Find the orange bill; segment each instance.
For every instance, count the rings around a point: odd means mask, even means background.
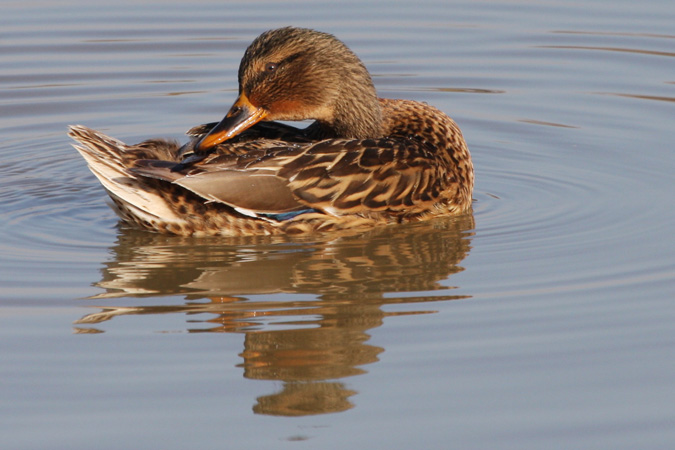
[[[237,135],[253,125],[264,119],[268,113],[264,108],[253,106],[246,96],[243,92],[232,106],[223,120],[219,123],[206,135],[199,141],[195,147],[195,151],[202,152],[211,148]]]

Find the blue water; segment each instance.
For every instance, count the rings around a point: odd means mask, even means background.
[[[411,2],[224,2],[122,1],[111,4],[74,1],[4,2],[0,28],[0,381],[0,447],[10,449],[61,448],[366,448],[669,449],[675,441],[675,304],[675,224],[673,134],[675,111],[675,8],[671,1]],[[471,149],[477,174],[473,214],[349,235],[286,238],[194,239],[155,235],[120,225],[101,187],[65,135],[67,125],[81,123],[131,143],[159,135],[181,140],[192,125],[219,120],[237,95],[236,72],[243,50],[260,31],[291,24],[335,33],[366,62],[381,96],[425,101],[445,111],[459,123]]]

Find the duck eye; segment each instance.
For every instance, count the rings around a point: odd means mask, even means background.
[[[273,62],[270,62],[266,64],[265,69],[266,72],[271,72],[275,71],[278,67],[278,64]]]

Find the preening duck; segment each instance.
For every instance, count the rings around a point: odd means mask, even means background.
[[[83,126],[71,126],[68,134],[79,143],[74,145],[112,198],[123,221],[154,231],[184,235],[244,235],[297,233],[346,229],[408,222],[461,213],[471,208],[474,177],[471,156],[457,123],[441,111],[422,102],[378,98],[369,73],[358,57],[342,42],[330,34],[303,28],[288,27],[264,32],[247,48],[238,70],[239,96],[221,122],[197,126],[189,131],[190,141],[181,147],[176,141],[153,139],[132,146]],[[276,121],[315,120],[302,130]]]

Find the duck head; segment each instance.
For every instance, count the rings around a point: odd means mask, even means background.
[[[302,28],[286,27],[265,32],[253,41],[244,54],[238,71],[239,95],[223,120],[198,142],[195,149],[201,153],[235,136],[258,122],[279,120],[296,121],[310,119],[318,121],[321,138],[376,138],[382,135],[382,119],[377,95],[368,71],[360,60],[346,45],[330,34]]]

